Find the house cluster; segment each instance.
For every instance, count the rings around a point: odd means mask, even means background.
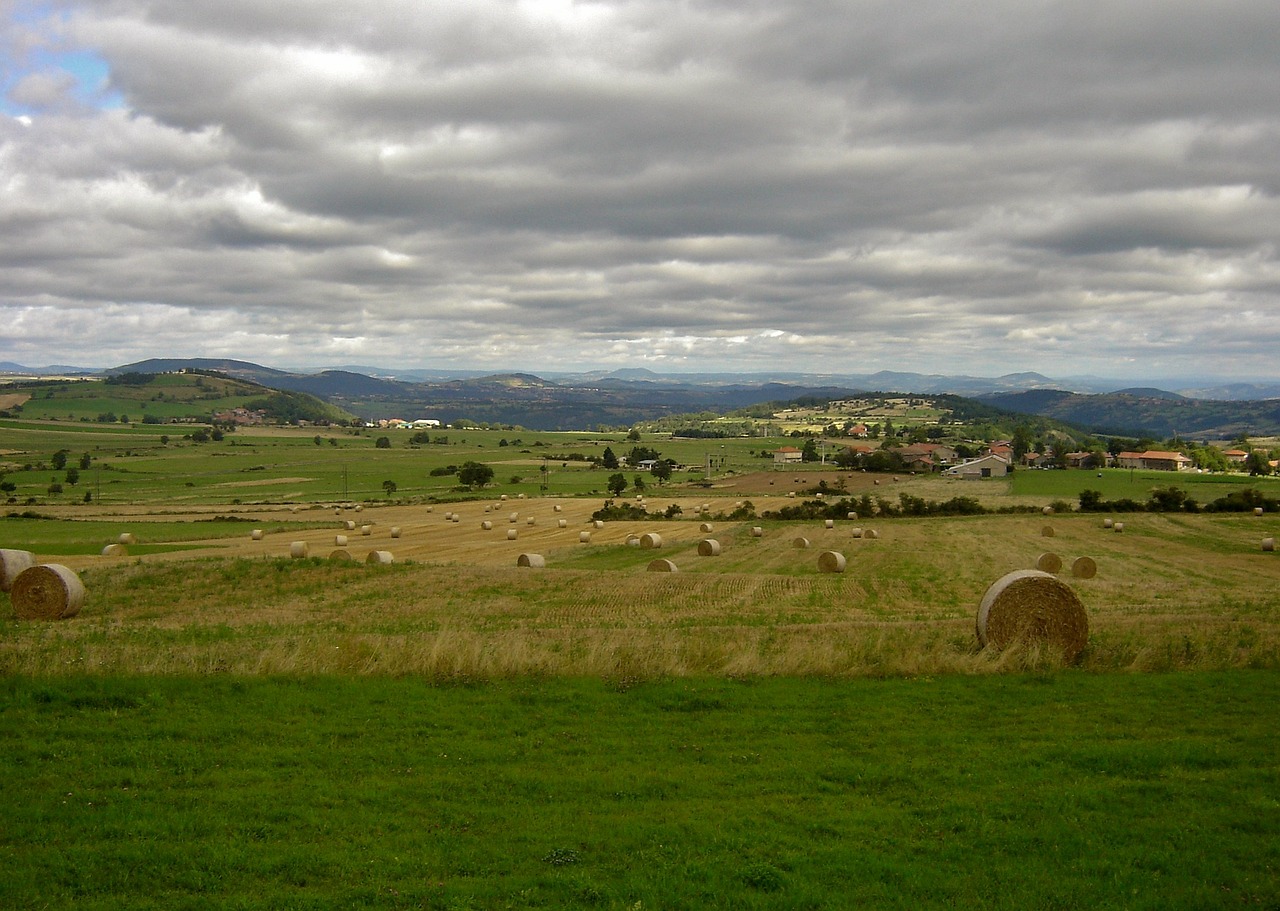
[[[238,407],[226,411],[214,413],[213,417],[214,423],[242,426],[265,424],[268,420],[267,412],[263,410],[255,410],[251,411],[242,407]]]
[[[381,419],[376,421],[366,422],[365,427],[371,429],[427,430],[440,428],[442,425],[440,421],[435,419],[420,419],[412,421],[407,421],[397,418]]]

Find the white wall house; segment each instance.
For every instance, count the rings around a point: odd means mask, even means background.
[[[1009,461],[997,455],[987,455],[968,461],[945,471],[942,475],[966,479],[976,479],[1007,476],[1010,465]]]

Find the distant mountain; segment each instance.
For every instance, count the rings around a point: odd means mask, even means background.
[[[106,375],[118,375],[126,373],[169,373],[192,369],[217,371],[238,378],[246,379],[265,385],[272,385],[263,381],[262,377],[277,378],[290,375],[286,372],[243,361],[231,359],[189,358],[154,358],[101,371]]]
[[[91,368],[63,365],[51,365],[37,368],[6,361],[0,363],[0,374],[7,374],[23,376],[66,376],[93,375],[101,372],[100,368]]]
[[[1005,410],[1050,418],[1090,429],[1095,433],[1164,439],[1177,435],[1197,439],[1231,439],[1242,433],[1252,436],[1270,436],[1280,434],[1280,400],[1244,402],[1191,399],[1159,389],[1135,389],[1115,393],[1084,395],[1070,392],[1048,390],[980,396],[979,401]]]

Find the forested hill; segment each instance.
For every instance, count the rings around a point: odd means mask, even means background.
[[[1134,389],[1122,392],[1090,395],[1051,390],[1042,390],[982,396],[978,400],[1005,410],[1046,417],[1088,428],[1096,433],[1167,439],[1175,435],[1217,439],[1232,439],[1242,433],[1249,436],[1280,436],[1280,399],[1257,401],[1220,401],[1186,398],[1159,390]]]

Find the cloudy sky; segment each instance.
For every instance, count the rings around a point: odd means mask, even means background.
[[[109,367],[153,356],[237,357],[283,368],[338,365],[543,370],[633,366],[668,372],[725,369],[866,372],[882,369],[992,376],[1027,369],[1054,375],[1280,377],[1280,4],[1273,0],[1068,0],[885,0],[422,0],[101,0],[0,3],[0,361]]]

